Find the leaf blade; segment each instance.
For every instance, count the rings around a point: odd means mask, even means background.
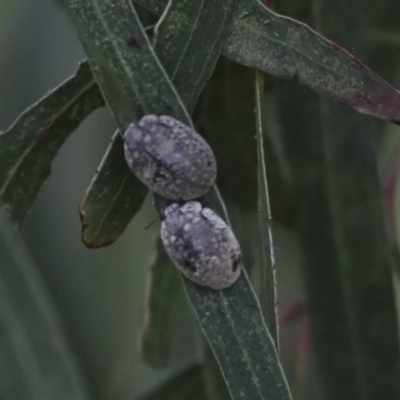
[[[123,155],[123,141],[118,131],[116,131],[113,136],[106,152],[87,190],[80,206],[79,212],[82,230],[81,235],[82,241],[88,248],[100,248],[111,244],[118,239],[131,220],[141,208],[144,202],[147,192],[147,188],[138,181],[128,168]]]
[[[217,34],[212,28],[206,31],[197,29],[199,25],[206,21],[210,23],[214,20],[229,18],[234,11],[223,7],[215,7],[216,0],[208,0],[197,3],[185,0],[180,2],[174,1],[170,3],[167,11],[156,27],[154,50],[181,96],[184,102],[191,110],[201,90],[212,71],[227,33],[227,28],[223,29],[224,24],[218,26]],[[116,139],[113,145],[117,148],[109,148],[108,153],[115,155],[115,159],[108,159],[104,158],[81,203],[82,235],[83,242],[90,247],[98,248],[113,243],[123,232],[140,207],[136,207],[127,213],[126,218],[118,218],[120,222],[116,226],[116,221],[114,217],[104,215],[93,212],[102,208],[97,202],[96,192],[100,193],[108,186],[111,193],[116,181],[124,182],[129,180],[133,186],[127,185],[119,190],[115,203],[128,204],[131,200],[134,184],[138,195],[138,203],[147,189],[132,175],[127,166],[123,167],[117,156],[117,152],[123,159],[123,154],[119,147],[119,143]],[[136,110],[123,118],[135,120],[145,108],[138,99],[130,103],[131,110]],[[133,38],[136,46],[142,46],[144,40],[142,36],[137,35]],[[98,230],[98,219],[103,221],[104,229]],[[167,114],[175,107],[164,107]],[[187,42],[184,46],[177,46],[183,39]],[[177,27],[175,21],[176,17],[182,21]],[[191,124],[191,120],[185,117],[186,123]],[[113,234],[109,235],[110,230]]]
[[[200,322],[201,327],[208,340],[221,369],[231,395],[233,399],[247,398],[252,399],[291,399],[288,387],[279,360],[273,340],[261,316],[261,309],[245,272],[243,272],[236,283],[230,288],[220,291],[214,291],[210,289],[198,287],[185,279],[185,288]]]
[[[228,377],[237,377],[242,382],[241,375],[249,377],[245,367],[251,366],[254,371],[255,382],[249,381],[245,387],[245,394],[255,395],[254,399],[266,399],[269,394],[273,395],[272,399],[290,399],[289,391],[279,363],[274,345],[262,318],[257,300],[245,273],[243,273],[230,292],[233,296],[228,301],[237,300],[235,307],[227,303],[227,294],[202,288],[185,281],[185,287],[198,315],[199,320],[206,329],[207,336],[220,362],[224,362],[223,358],[228,349],[225,345],[236,346],[239,338],[251,353],[251,359],[244,361],[245,353],[239,352],[231,354],[238,366],[237,371],[229,370]],[[63,0],[64,4],[70,7],[70,16],[78,29],[82,41],[87,50],[95,71],[102,67],[107,68],[101,65],[102,53],[96,57],[96,52],[84,36],[94,35],[93,39],[100,40],[96,43],[98,53],[105,38],[99,37],[105,33],[100,25],[98,31],[92,26],[96,23],[96,18],[107,18],[109,12],[127,20],[122,25],[129,21],[132,30],[137,28],[138,33],[143,30],[136,14],[130,10],[125,1],[121,1],[113,7],[121,7],[117,13],[115,9],[108,9],[105,3],[97,3],[98,7],[94,7],[93,1],[86,3],[83,12],[78,13],[74,8],[77,4],[75,0]],[[142,68],[135,69],[141,57],[138,53],[134,55],[137,59],[132,65],[133,70],[129,74],[135,74],[143,87],[154,86],[149,92],[154,96],[164,95],[164,100],[167,104],[171,96],[178,96],[175,91],[169,89],[163,92],[165,85],[172,85],[153,52],[150,50],[145,54],[144,61],[153,57],[153,74]],[[104,83],[100,73],[96,78],[101,86],[105,97],[114,109],[114,115],[121,128],[126,123],[128,114],[127,109],[116,110],[115,104],[125,97],[127,89],[124,82],[130,81],[119,71],[114,75],[113,90],[109,90],[109,83]],[[188,115],[181,107],[181,102],[177,99],[172,99],[171,108],[174,116],[188,122]],[[250,318],[249,322],[254,329],[248,330],[243,326],[239,326],[245,316],[241,307],[245,299],[251,311],[247,314]],[[242,388],[235,384],[235,378],[227,380],[234,399],[242,398]],[[205,201],[214,204],[213,209],[223,208],[223,204],[215,191],[206,197]],[[260,352],[251,350],[251,341],[262,342],[264,356],[268,353],[268,357],[260,357]],[[118,34],[127,34],[114,27],[115,38],[109,38],[117,45],[125,43],[122,38],[118,39]],[[259,374],[270,373],[272,387],[263,380],[261,388],[259,382]],[[140,51],[148,48],[148,41],[142,42],[141,36],[137,34],[136,39],[141,47]],[[161,103],[157,97],[149,112],[157,112]],[[213,332],[211,320],[217,321],[221,317],[216,336]],[[221,342],[225,329],[229,330],[231,339],[225,343]],[[151,95],[142,103],[145,112],[151,103]],[[236,324],[226,316],[234,315]],[[217,310],[221,308],[228,310],[221,314]],[[114,92],[118,85],[120,94]],[[162,80],[162,85],[158,86],[158,80]],[[134,90],[129,89],[130,94],[134,95]],[[103,43],[107,49],[108,43]],[[238,299],[239,293],[243,296]],[[120,98],[112,100],[115,96]],[[129,60],[133,55],[128,55]],[[88,23],[93,27],[87,27]]]
[[[76,74],[63,83],[23,113],[11,127],[5,132],[0,134],[0,198],[3,205],[9,212],[16,225],[20,227],[31,208],[38,192],[51,171],[51,163],[63,143],[88,114],[104,104],[100,91],[94,81],[88,64],[85,62],[80,65]]]
[[[394,88],[366,66],[363,62],[335,43],[328,40],[308,26],[300,22],[278,14],[265,7],[258,0],[239,0],[238,5],[228,39],[223,49],[223,54],[235,62],[258,69],[275,76],[287,79],[298,78],[300,82],[314,90],[350,107],[360,113],[373,116],[399,125],[400,117],[400,92]],[[167,1],[141,0],[135,1],[159,14],[166,5]],[[314,50],[320,48],[320,53]]]
[[[227,22],[231,20],[234,9],[228,1],[226,5],[215,0],[205,0],[194,2],[188,0],[170,2],[166,11],[156,29],[156,34],[154,45],[155,52],[178,91],[186,107],[191,111],[201,91],[214,69],[224,43],[227,37],[229,26]],[[207,23],[209,29],[200,29]]]

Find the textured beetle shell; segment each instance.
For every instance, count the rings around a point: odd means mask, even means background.
[[[215,182],[217,169],[215,157],[210,147],[196,131],[177,120],[168,116],[147,115],[137,122],[130,125],[124,134],[124,143],[125,157],[130,168],[137,177],[141,181],[153,191],[169,199],[178,201],[195,199],[207,193]]]
[[[242,265],[242,261],[240,246],[230,227],[216,214],[212,210],[205,208],[198,202],[191,201],[181,205],[174,203],[165,209],[165,218],[161,225],[161,236],[164,247],[177,268],[189,279],[197,284],[215,289],[223,289],[232,285],[239,277]]]

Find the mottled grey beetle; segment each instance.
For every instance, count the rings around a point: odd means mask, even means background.
[[[195,199],[207,193],[215,183],[217,167],[214,155],[210,147],[196,131],[179,121],[169,116],[147,115],[137,122],[129,125],[124,136],[124,143],[125,157],[130,168],[137,177],[141,181],[153,191],[169,199],[178,201]]]
[[[222,219],[209,208],[203,208],[198,201],[191,201],[181,205],[174,203],[165,209],[165,218],[161,225],[161,236],[164,247],[177,268],[194,283],[214,289],[223,289],[232,285],[239,277],[242,265],[241,251],[238,241],[230,228]]]

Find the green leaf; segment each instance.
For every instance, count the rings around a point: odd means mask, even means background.
[[[208,400],[204,389],[203,370],[202,366],[195,365],[184,370],[178,373],[170,379],[165,382],[152,392],[145,395],[140,396],[135,400]]]
[[[230,288],[219,291],[197,286],[184,278],[185,288],[193,306],[203,331],[208,340],[221,369],[231,395],[233,399],[256,399],[275,400],[291,399],[290,393],[280,365],[274,342],[262,318],[259,304],[244,270],[237,282]]]
[[[156,57],[150,42],[132,4],[127,0],[118,1],[118,5],[108,1],[92,0],[84,2],[77,0],[61,0],[77,31],[81,42],[85,50],[95,78],[97,82],[121,132],[125,131],[127,126],[145,114],[171,114],[184,122],[189,122],[190,118],[180,98],[161,64]]]
[[[22,400],[28,399],[39,400],[81,400],[88,399],[85,386],[74,358],[68,346],[62,324],[55,313],[54,307],[34,266],[26,253],[25,249],[11,236],[10,229],[3,220],[0,226],[0,370],[1,377],[0,384],[1,397],[5,399]]]
[[[154,48],[158,58],[162,64],[177,90],[184,104],[189,110],[193,110],[196,100],[205,84],[212,74],[228,34],[228,30],[234,9],[234,1],[206,0],[193,2],[192,0],[170,1],[156,29],[156,34]],[[207,29],[202,28],[207,25]]]
[[[264,150],[264,136],[265,132],[264,113],[264,74],[260,71],[256,71],[255,87],[256,119],[256,134],[258,169],[258,218],[261,243],[260,282],[260,299],[266,322],[277,347],[279,348],[279,336],[277,308],[277,290],[276,269],[272,228],[272,220],[266,166]]]
[[[180,1],[172,1],[157,26],[154,49],[185,103],[192,108],[203,86],[214,68],[228,30],[219,22],[230,18],[234,7],[227,8],[218,0],[208,0],[197,2],[190,0]],[[177,300],[175,296],[177,275],[160,244],[157,254],[160,259],[155,261],[151,284],[147,316],[145,320],[146,328],[142,337],[142,356],[150,365],[158,367],[167,365],[171,335],[171,314],[174,308],[174,304]],[[207,22],[208,29],[199,29]]]
[[[300,22],[278,14],[265,7],[257,0],[238,0],[238,5],[228,39],[223,49],[223,54],[235,62],[258,69],[278,77],[287,79],[298,78],[300,82],[308,86],[312,89],[352,108],[360,113],[374,116],[378,118],[400,124],[400,93],[366,66],[363,62],[335,43],[326,39],[308,26]],[[140,4],[157,13],[161,13],[168,1],[164,0],[135,0]]]
[[[174,116],[186,122],[188,117],[178,96],[143,32],[143,28],[134,10],[126,0],[111,4],[93,0],[87,2],[83,5],[75,0],[63,0],[68,12],[77,29],[81,40],[87,52],[96,77],[120,127],[129,122],[128,108],[124,105],[120,110],[117,105],[130,95],[132,100],[137,98],[145,112],[166,112],[167,107]],[[185,287],[202,327],[219,362],[233,398],[238,399],[245,397],[253,399],[290,399],[288,388],[280,366],[274,344],[262,318],[258,301],[244,272],[232,288],[222,291],[215,291],[199,287],[185,280]],[[214,210],[224,207],[214,190],[210,195],[206,196],[204,203],[211,202]],[[134,32],[135,46],[131,48],[132,38],[126,32]],[[215,5],[233,6],[230,1],[220,2]],[[109,75],[108,82],[103,79],[108,71]],[[107,56],[107,64],[102,60]]]
[[[20,227],[31,208],[38,192],[44,181],[51,174],[51,163],[64,142],[83,120],[86,116],[105,103],[93,78],[89,65],[85,62],[81,64],[76,74],[51,92],[23,113],[11,127],[5,132],[0,134],[0,201],[9,212],[13,221]]]
[[[80,214],[82,229],[82,240],[85,245],[90,248],[97,248],[109,245],[117,240],[129,222],[141,208],[145,199],[147,192],[147,188],[138,181],[128,168],[123,153],[123,141],[118,131],[116,131],[90,185],[87,190],[84,198],[80,207]]]
[[[181,297],[182,292],[181,285],[178,274],[162,245],[160,238],[158,236],[156,248],[156,257],[151,267],[150,274],[149,291],[147,301],[146,313],[141,334],[141,355],[143,360],[148,364],[155,368],[166,367],[169,362],[170,347],[174,333],[173,331],[177,304]]]
[[[199,2],[186,1],[172,1],[156,28],[154,50],[174,84],[185,104],[192,109],[198,96],[206,81],[211,74],[227,34],[227,29],[224,24],[219,24],[220,20],[230,19],[233,9],[222,6],[215,7],[214,3],[218,5],[218,0],[207,0]],[[123,154],[119,140],[115,139],[108,152],[110,159],[104,158],[91,184],[81,205],[81,215],[84,215],[82,229],[84,243],[90,247],[100,247],[113,243],[123,232],[130,221],[140,209],[144,195],[147,190],[132,174],[126,165],[122,165]],[[142,111],[144,106],[139,99],[134,97],[130,105],[130,115],[123,116],[133,122]],[[133,202],[132,194],[136,192],[135,207],[118,216],[118,204],[128,205]],[[146,39],[138,36],[131,36],[129,43],[133,48],[138,49],[139,44]],[[214,25],[215,29],[202,30],[197,27],[205,21]],[[127,182],[115,193],[115,182]],[[174,113],[170,107],[164,109],[164,113]],[[109,209],[115,210],[115,213],[103,213]],[[191,125],[190,119],[185,115],[185,121]],[[105,194],[99,200],[97,193]],[[108,76],[109,71],[104,71],[103,75]]]

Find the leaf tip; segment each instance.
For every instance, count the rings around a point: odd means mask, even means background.
[[[84,245],[88,248],[92,249],[96,249],[109,246],[114,243],[118,238],[114,236],[102,237],[97,236],[98,230],[94,233],[92,229],[89,229],[94,225],[90,223],[86,212],[85,201],[83,201],[79,207],[79,216],[81,223],[81,240]]]

